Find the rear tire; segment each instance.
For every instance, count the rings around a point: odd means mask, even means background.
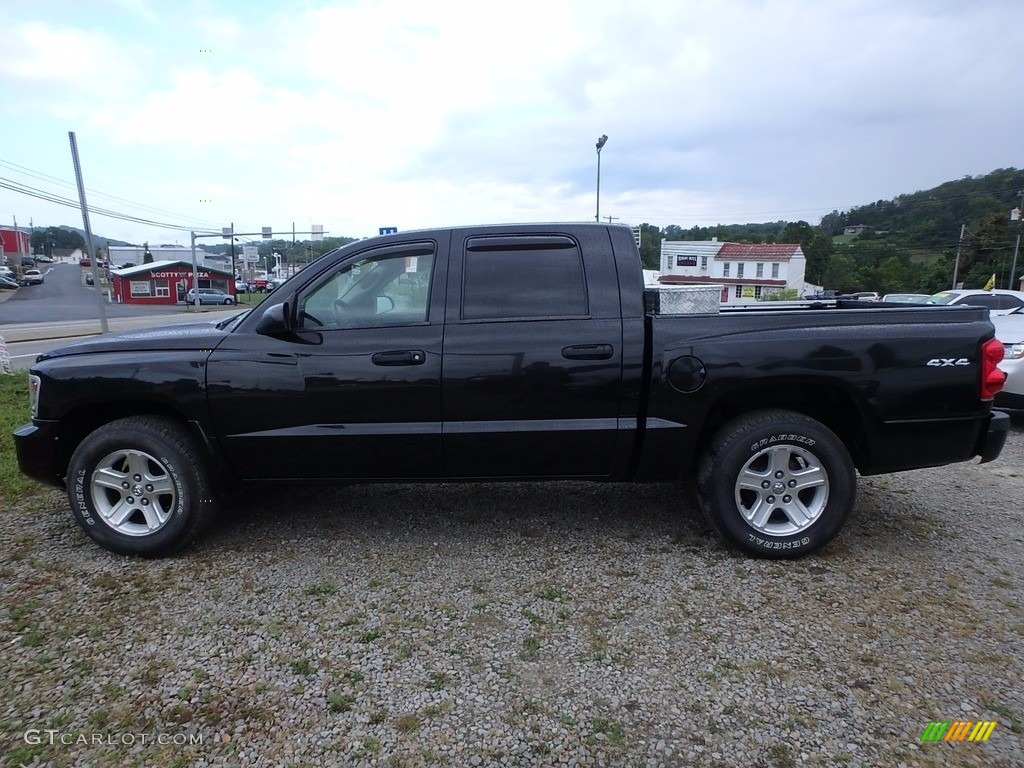
[[[87,436],[76,449],[69,464],[67,492],[74,517],[86,533],[102,547],[118,554],[159,557],[174,553],[188,544],[207,527],[215,515],[217,506],[209,471],[203,463],[204,456],[182,424],[159,417],[140,416],[120,419],[99,428]]]
[[[748,554],[773,559],[801,557],[821,549],[839,533],[855,502],[856,478],[853,462],[841,440],[823,424],[802,414],[784,410],[766,410],[745,415],[726,424],[715,435],[699,463],[697,479],[697,502],[708,521],[727,539]]]

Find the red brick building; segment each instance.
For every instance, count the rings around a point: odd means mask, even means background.
[[[186,294],[193,286],[193,268],[191,263],[183,261],[157,261],[111,272],[111,278],[114,300],[120,303],[147,304],[186,304]],[[218,288],[235,297],[234,282],[229,271],[201,265],[198,269],[198,288]]]
[[[3,251],[0,261],[0,265],[19,264],[21,257],[29,256],[31,252],[30,237],[29,233],[9,227],[0,227],[0,241]]]

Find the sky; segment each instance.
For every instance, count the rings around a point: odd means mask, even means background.
[[[190,230],[210,232],[233,224],[237,232],[303,232],[318,224],[331,236],[367,237],[384,227],[408,229],[482,223],[595,220],[600,158],[600,216],[617,223],[683,226],[802,220],[817,224],[823,215],[1001,168],[1024,166],[1024,59],[1018,2],[995,0],[652,0],[639,3],[563,0],[523,0],[513,3],[461,0],[274,0],[38,0],[0,3],[0,180],[78,203],[68,132],[75,132],[94,234],[139,243],[188,243]],[[83,225],[80,210],[0,187],[0,225]],[[101,215],[97,208],[144,219],[144,224]],[[609,137],[598,158],[595,143],[602,134]]]

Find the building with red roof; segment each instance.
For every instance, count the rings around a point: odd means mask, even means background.
[[[806,259],[799,244],[751,244],[710,241],[674,241],[662,240],[660,282],[664,284],[683,284],[694,285],[707,284],[722,285],[722,304],[752,303],[784,291],[795,291],[793,298],[801,298],[805,291],[805,277]]]

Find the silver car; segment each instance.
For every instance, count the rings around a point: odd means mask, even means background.
[[[1014,310],[1008,314],[1000,315],[991,314],[990,319],[995,327],[996,338],[1004,344],[1004,358],[998,367],[1008,375],[1002,391],[996,395],[994,402],[996,406],[1015,409],[1024,408],[1024,313],[1020,310]]]

